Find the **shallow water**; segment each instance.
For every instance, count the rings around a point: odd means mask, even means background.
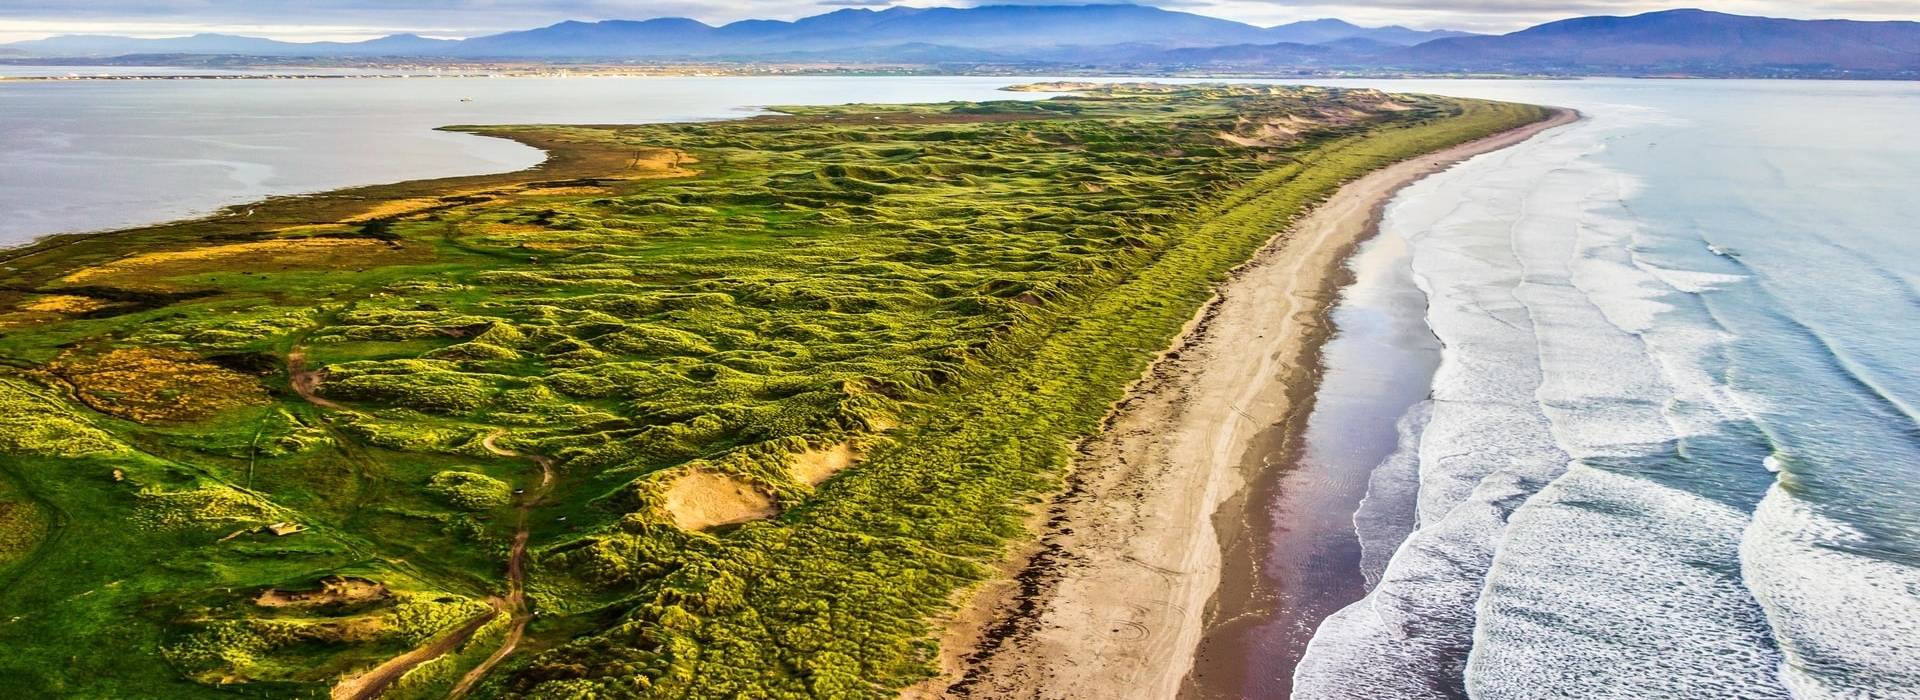
[[[196,216],[265,197],[416,179],[504,172],[534,166],[544,157],[539,151],[513,142],[433,129],[449,125],[552,123],[613,124],[727,119],[759,114],[761,106],[1045,98],[1044,93],[1010,93],[998,89],[1028,79],[940,77],[608,78],[404,78],[317,80],[50,81],[0,83],[0,223],[0,247],[18,245],[44,235],[130,227]],[[15,68],[16,74],[51,69]],[[117,67],[96,72],[138,72]]]
[[[1409,241],[1415,282],[1428,296],[1427,322],[1444,346],[1414,471],[1389,461],[1372,481],[1386,495],[1416,488],[1414,530],[1359,528],[1366,549],[1398,548],[1368,596],[1324,622],[1295,673],[1295,698],[1920,698],[1920,377],[1910,370],[1920,358],[1920,197],[1920,147],[1906,133],[1920,118],[1920,85],[1873,83],[1592,81],[1576,83],[1418,83],[1420,89],[1578,107],[1589,119],[1435,176],[1406,190],[1389,210],[1384,233]]]
[[[1323,346],[1317,397],[1296,445],[1276,436],[1277,443],[1291,445],[1260,456],[1271,479],[1256,477],[1250,491],[1261,512],[1249,515],[1255,533],[1265,541],[1255,575],[1255,606],[1224,604],[1218,615],[1235,617],[1212,631],[1202,650],[1201,677],[1224,671],[1227,678],[1197,677],[1194,697],[1285,698],[1291,688],[1293,667],[1323,619],[1363,595],[1391,554],[1391,547],[1368,549],[1367,544],[1411,531],[1412,519],[1406,512],[1414,493],[1391,484],[1391,468],[1375,469],[1376,465],[1397,464],[1410,471],[1415,460],[1401,448],[1423,423],[1423,404],[1439,358],[1439,346],[1423,322],[1427,299],[1413,284],[1406,240],[1386,235],[1364,243],[1346,264],[1355,281],[1345,286],[1329,320],[1340,331]],[[1355,527],[1374,536],[1357,539]]]

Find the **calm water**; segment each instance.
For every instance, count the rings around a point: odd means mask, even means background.
[[[0,247],[21,244],[43,235],[120,228],[191,217],[271,195],[306,193],[357,185],[516,170],[539,163],[541,153],[513,142],[432,130],[454,124],[667,122],[749,117],[765,105],[1043,98],[1043,94],[998,91],[1017,80],[982,78],[393,78],[338,80],[0,82],[0,222]]]
[[[216,68],[161,66],[106,66],[16,65],[0,64],[0,78],[97,77],[263,76],[368,75],[438,75],[465,74],[465,71],[396,70],[349,68],[295,68],[283,67],[261,68]]]
[[[1920,119],[1920,84],[1596,81],[1579,83],[1406,84],[1402,87],[1578,107],[1591,118],[1429,179],[1405,191],[1390,209],[1383,233],[1409,245],[1411,279],[1427,296],[1426,322],[1444,346],[1430,399],[1407,419],[1409,448],[1374,472],[1369,500],[1356,517],[1370,593],[1322,624],[1294,675],[1295,698],[1920,698],[1920,365],[1920,143],[1909,135]]]

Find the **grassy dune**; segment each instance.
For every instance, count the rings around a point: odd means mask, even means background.
[[[1074,440],[1098,430],[1101,416],[1211,294],[1211,285],[1338,184],[1387,163],[1541,119],[1539,108],[1362,91],[1204,86],[1111,88],[1053,101],[793,109],[792,115],[713,124],[469,129],[550,149],[549,164],[525,173],[390,185],[265,202],[206,220],[54,241],[10,254],[0,309],[0,569],[0,675],[51,697],[325,697],[336,682],[496,614],[456,650],[410,671],[384,697],[442,697],[526,622],[516,649],[479,675],[468,696],[547,698],[885,697],[932,672],[931,618],[946,610],[1024,530],[1030,507],[1058,487]],[[507,561],[526,527],[525,605],[513,606]],[[551,458],[551,488],[531,455]]]

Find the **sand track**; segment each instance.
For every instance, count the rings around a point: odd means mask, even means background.
[[[422,664],[452,651],[463,644],[501,613],[497,603],[495,610],[479,616],[454,631],[400,656],[394,658],[361,675],[346,679],[335,685],[330,694],[331,700],[375,700],[407,673]]]
[[[327,372],[324,368],[319,370],[307,370],[306,365],[306,348],[296,345],[288,354],[288,369],[290,384],[296,393],[309,403],[326,408],[340,409],[345,407],[337,403],[318,396],[317,391],[327,378]]]

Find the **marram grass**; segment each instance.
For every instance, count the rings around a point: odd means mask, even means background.
[[[784,117],[704,124],[471,129],[548,147],[555,159],[528,173],[381,186],[263,203],[249,219],[231,216],[43,244],[9,259],[19,272],[0,293],[0,678],[48,697],[325,697],[332,683],[477,619],[507,587],[504,562],[521,520],[516,504],[542,491],[531,454],[552,458],[555,485],[531,512],[527,588],[536,617],[516,652],[480,680],[473,698],[882,698],[933,673],[933,619],[1020,537],[1030,508],[1058,487],[1073,442],[1095,432],[1111,404],[1202,305],[1225,273],[1341,184],[1382,165],[1544,118],[1534,107],[1349,89],[1126,86],[1040,102],[801,108]],[[722,475],[779,507],[777,517],[689,533],[675,526],[673,478],[694,472]],[[500,644],[504,615],[451,653],[412,671],[387,697],[440,697]],[[322,591],[323,579],[378,582],[387,596],[291,607],[262,604],[267,591]],[[864,459],[816,486],[794,468],[802,454],[850,448]]]

